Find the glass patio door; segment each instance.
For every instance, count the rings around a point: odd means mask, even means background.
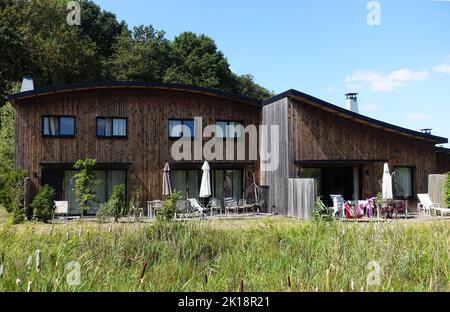
[[[223,202],[224,198],[232,197],[238,200],[243,197],[243,177],[242,170],[213,170],[213,183],[214,197],[217,198]]]

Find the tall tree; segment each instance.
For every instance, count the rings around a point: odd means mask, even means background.
[[[166,69],[170,63],[170,42],[165,37],[165,32],[156,30],[151,26],[140,26],[134,28],[132,32],[124,28],[119,36],[115,48],[115,52],[109,62],[111,74],[114,80],[123,81],[162,81]]]
[[[164,82],[175,83],[180,83],[221,89],[229,91],[236,91],[238,82],[230,69],[228,61],[220,50],[219,51],[214,41],[210,38],[204,35],[197,35],[191,32],[184,32],[175,38],[171,46],[172,65],[166,72],[164,78]]]

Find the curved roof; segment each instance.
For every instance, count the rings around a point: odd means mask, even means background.
[[[59,93],[98,89],[130,88],[154,89],[170,90],[190,92],[231,99],[244,103],[260,106],[261,105],[261,101],[257,99],[216,89],[179,84],[170,84],[155,82],[87,82],[85,83],[80,83],[49,87],[22,92],[17,93],[10,95],[7,99],[13,102],[23,99]]]
[[[335,105],[302,92],[292,89],[289,90],[269,99],[262,101],[262,106],[267,105],[277,101],[283,98],[292,98],[302,102],[345,118],[373,127],[400,134],[405,136],[428,141],[438,144],[448,143],[448,139],[443,137],[436,136],[405,128],[394,125],[378,120],[356,113],[339,106]]]

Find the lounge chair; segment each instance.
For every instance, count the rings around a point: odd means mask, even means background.
[[[417,211],[420,213],[422,210],[426,215],[431,215],[433,211],[437,216],[439,211],[443,217],[445,213],[446,214],[450,214],[450,208],[441,208],[439,204],[440,203],[433,203],[430,198],[428,194],[418,194],[419,202],[417,207]]]
[[[56,207],[54,212],[53,215],[53,221],[55,217],[56,216],[65,216],[65,219],[68,220],[69,209],[69,205],[68,201],[54,201],[55,207]]]
[[[208,209],[197,201],[197,199],[193,198],[189,199],[188,200],[190,207],[190,211],[191,213],[198,212],[204,218],[208,211]]]
[[[230,212],[234,212],[237,213],[239,209],[238,203],[236,199],[231,197],[224,199],[225,211],[225,212],[228,216]]]

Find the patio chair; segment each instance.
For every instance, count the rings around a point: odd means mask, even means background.
[[[188,199],[189,204],[191,213],[197,212],[201,215],[199,216],[205,217],[208,211],[207,207],[204,206],[197,201],[197,199],[193,198],[189,198],[191,199]]]
[[[68,220],[69,209],[69,205],[68,201],[54,201],[55,207],[56,207],[54,212],[53,215],[53,221],[55,218],[55,216],[65,216],[65,220]]]
[[[217,198],[212,198],[209,200],[208,207],[211,212],[211,216],[214,214],[218,214],[216,213],[222,214],[222,206],[220,202]]]
[[[185,200],[178,200],[176,204],[176,209],[175,218],[177,218],[179,216],[180,219],[185,218],[189,213],[189,202]]]
[[[433,203],[430,198],[428,194],[418,194],[419,202],[417,208],[419,214],[422,210],[426,215],[431,215],[433,210],[437,216],[439,211],[443,217],[445,213],[446,214],[450,214],[450,208],[441,208],[439,204],[440,203]]]
[[[344,205],[345,201],[342,195],[330,195],[331,198],[333,202],[333,208],[332,206],[333,214],[335,217],[340,215],[343,218],[345,214],[344,213]]]
[[[231,212],[237,213],[239,208],[237,200],[235,198],[229,197],[230,198],[225,198],[224,201],[225,211],[228,216]]]
[[[242,210],[245,214],[246,213],[250,210],[254,208],[254,205],[248,204],[247,203],[246,199],[240,199],[238,205],[238,210]]]

